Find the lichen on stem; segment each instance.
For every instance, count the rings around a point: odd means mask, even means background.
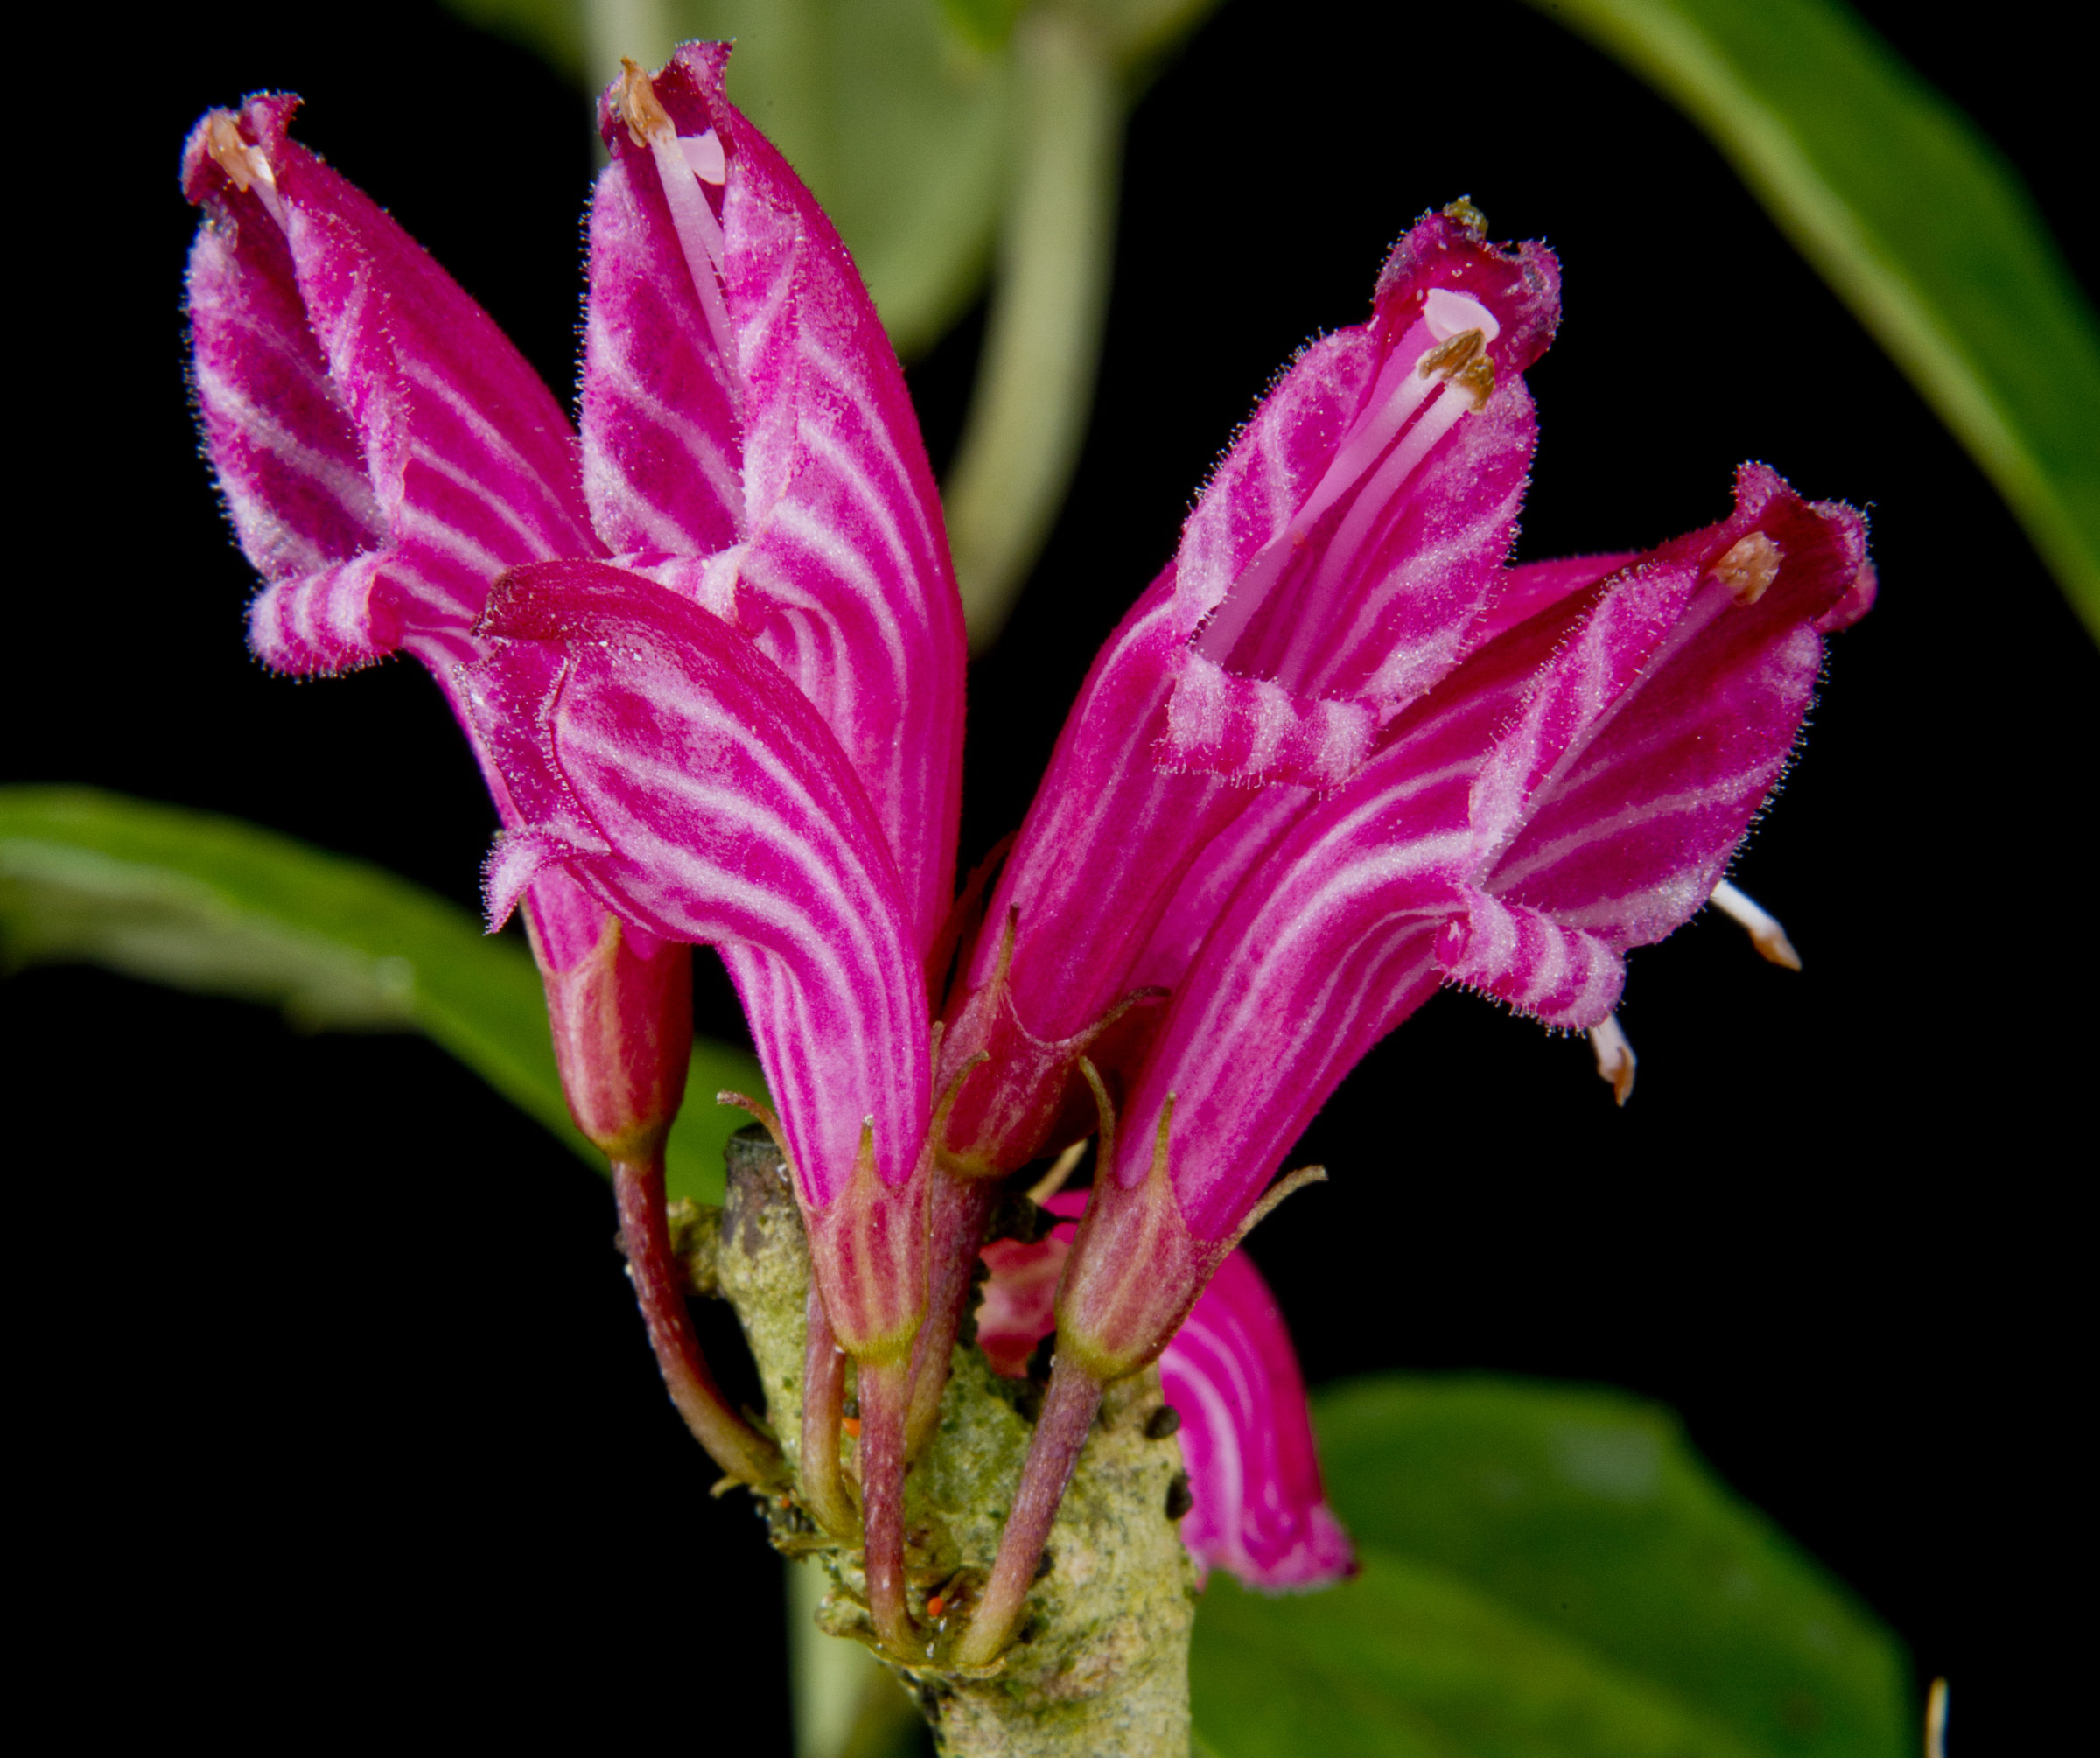
[[[769,1426],[781,1438],[791,1481],[763,1499],[774,1544],[788,1555],[812,1558],[829,1579],[817,1621],[830,1635],[866,1645],[914,1697],[948,1758],[1176,1758],[1188,1750],[1187,1653],[1197,1585],[1172,1514],[1180,1451],[1152,1420],[1163,1401],[1156,1371],[1149,1369],[1110,1387],[1081,1444],[1068,1488],[1049,1526],[1042,1567],[1022,1590],[1012,1642],[984,1666],[962,1665],[955,1652],[990,1578],[1046,1397],[1042,1384],[997,1376],[973,1342],[957,1343],[936,1419],[905,1481],[902,1556],[897,1560],[902,1619],[878,1637],[866,1560],[854,1543],[822,1529],[805,1492],[803,1398],[808,1385],[808,1257],[799,1216],[779,1152],[759,1131],[745,1131],[730,1144],[728,1196],[718,1230],[688,1221],[679,1237],[713,1244],[713,1263],[686,1264],[696,1286],[714,1288],[734,1306],[758,1365]],[[864,1441],[872,1397],[879,1422],[884,1395],[863,1370],[858,1389]],[[890,1390],[901,1416],[902,1373]]]

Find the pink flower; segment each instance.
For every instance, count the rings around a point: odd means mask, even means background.
[[[631,1264],[672,1391],[718,1459],[752,1481],[772,1474],[771,1452],[720,1404],[684,1316],[662,1214],[661,1141],[682,1092],[690,1031],[684,942],[718,944],[746,1004],[809,1226],[821,1300],[812,1307],[810,1411],[835,1460],[840,1346],[859,1360],[871,1575],[886,1635],[902,1619],[899,1511],[903,1375],[925,1299],[924,1187],[932,1058],[925,963],[949,910],[959,794],[963,631],[937,500],[900,369],[844,246],[786,163],[722,96],[725,46],[688,46],[654,81],[631,67],[600,109],[612,158],[594,197],[582,440],[493,324],[383,213],[284,135],[295,100],[270,97],[201,122],[186,152],[186,188],[211,211],[191,265],[196,381],[207,441],[242,540],[268,583],[249,620],[256,652],[280,669],[326,672],[407,649],[430,667],[473,742],[506,830],[488,873],[493,920],[522,903],[544,971],[565,1087],[579,1124],[613,1156]],[[848,1525],[851,1509],[820,1473],[811,1496],[828,1524]]]
[[[1378,282],[1371,319],[1308,347],[1244,428],[1186,523],[1177,556],[1106,644],[1073,707],[1046,778],[990,898],[985,931],[950,1002],[943,1068],[955,1078],[979,1054],[987,1061],[962,1082],[942,1143],[946,1164],[966,1175],[1010,1171],[1052,1142],[1060,1116],[1090,1125],[1090,1100],[1072,1110],[1075,1057],[1089,1051],[1111,1076],[1141,1048],[1144,1035],[1124,1026],[1104,1045],[1097,1035],[1180,975],[1171,949],[1200,939],[1237,872],[1316,797],[1354,773],[1390,722],[1449,670],[1502,575],[1535,442],[1535,411],[1520,375],[1550,341],[1558,314],[1558,266],[1536,245],[1507,254],[1484,243],[1478,216],[1462,207],[1420,221],[1394,250]]]
[[[928,964],[951,905],[960,779],[963,633],[938,500],[900,368],[852,264],[829,221],[776,151],[723,97],[725,46],[687,46],[653,80],[631,67],[600,107],[611,160],[594,197],[583,413],[585,496],[616,566],[583,560],[514,569],[478,625],[494,655],[467,673],[472,712],[528,812],[489,867],[493,917],[548,870],[564,872],[651,934],[718,947],[740,993],[780,1117],[757,1105],[787,1154],[808,1229],[815,1275],[802,1443],[804,1495],[824,1525],[848,1537],[864,1521],[872,1607],[884,1640],[905,1647],[900,1505],[910,1354],[926,1307],[926,1190],[934,1065]],[[858,1362],[863,1509],[857,1519],[836,1473],[844,1355]]]
[[[1309,347],[1257,409],[1189,518],[1177,555],[1102,651],[1004,866],[954,895],[964,642],[939,504],[900,370],[844,246],[793,172],[723,96],[724,47],[689,45],[654,79],[630,67],[600,107],[611,159],[594,196],[581,441],[494,326],[382,213],[284,137],[290,99],[207,116],[190,143],[186,186],[213,212],[191,265],[199,407],[238,533],[268,583],[250,620],[256,650],[281,669],[327,671],[406,649],[430,668],[473,741],[505,827],[486,875],[494,920],[522,903],[541,959],[571,1108],[615,1159],[631,1257],[666,1374],[696,1430],[756,1481],[772,1462],[719,1404],[684,1320],[663,1231],[660,1150],[685,1066],[684,943],[718,947],[740,993],[780,1115],[755,1103],[788,1159],[813,1251],[800,1488],[822,1525],[864,1540],[872,1615],[892,1654],[918,1653],[903,1597],[902,1474],[934,1413],[999,1181],[1034,1157],[1097,1131],[1096,1186],[1070,1243],[999,1247],[978,1335],[1004,1364],[1055,1323],[1056,1357],[1023,1478],[958,1663],[991,1663],[1012,1628],[1105,1384],[1157,1360],[1185,1422],[1194,1554],[1264,1586],[1306,1585],[1347,1566],[1348,1544],[1322,1502],[1297,1369],[1272,1303],[1234,1246],[1306,1172],[1272,1182],[1283,1156],[1351,1066],[1441,984],[1474,988],[1557,1026],[1591,1030],[1631,1075],[1612,1017],[1629,949],[1662,937],[1714,895],[1781,957],[1784,937],[1721,877],[1794,746],[1830,630],[1872,602],[1863,521],[1747,466],[1730,518],[1650,552],[1508,567],[1536,426],[1522,375],[1558,321],[1558,268],[1544,249],[1494,249],[1465,204],[1418,222],[1385,265],[1369,321]],[[847,1357],[858,1369],[862,1507],[857,1516],[836,1468]]]
[[[1107,1373],[1156,1355],[1200,1279],[1254,1213],[1279,1159],[1355,1061],[1442,984],[1474,988],[1555,1026],[1590,1029],[1609,1017],[1624,981],[1624,951],[1664,937],[1704,903],[1791,753],[1822,660],[1819,630],[1845,602],[1866,563],[1864,522],[1847,508],[1804,504],[1768,469],[1743,470],[1732,516],[1587,582],[1582,568],[1560,576],[1564,596],[1496,635],[1396,724],[1376,758],[1303,816],[1248,875],[1187,970],[1119,1121],[1116,1161],[1066,1278],[1063,1339]],[[1155,1255],[1141,1287],[1121,1270],[1139,1237]]]
[[[1474,988],[1555,1026],[1604,1026],[1623,985],[1625,950],[1664,937],[1705,902],[1793,750],[1822,662],[1821,633],[1861,615],[1872,597],[1862,518],[1844,506],[1804,503],[1769,469],[1740,471],[1733,515],[1642,557],[1515,571],[1481,616],[1473,655],[1390,725],[1376,753],[1255,859],[1192,958],[1113,1131],[1103,1115],[1102,1165],[1058,1292],[1058,1354],[1028,1465],[979,1618],[992,1629],[1040,1545],[1018,1516],[1037,1510],[1036,1481],[1062,1484],[1104,1384],[1157,1359],[1246,1229],[1312,1170],[1271,1186],[1278,1162],[1355,1061],[1442,984]]]
[[[600,100],[600,129],[612,156],[592,198],[583,406],[584,485],[596,528],[618,559],[665,583],[742,631],[815,704],[858,774],[892,851],[919,952],[929,949],[952,904],[961,778],[964,633],[939,501],[900,368],[850,258],[827,217],[776,150],[723,95],[727,44],[689,44],[652,78],[634,68]]]
[[[1274,1592],[1315,1587],[1354,1572],[1352,1547],[1324,1497],[1302,1380],[1284,1319],[1265,1284],[1244,1253],[1234,1252],[1222,1264],[1159,1358],[1162,1383],[1186,1468],[1190,1505],[1181,1520],[1182,1540],[1202,1571],[1221,1566],[1250,1586]],[[995,1240],[981,1254],[990,1272],[976,1316],[977,1341],[996,1372],[1020,1378],[1037,1344],[1055,1331],[1054,1295],[1075,1229],[1068,1220],[1039,1243]],[[1082,1213],[1086,1196],[1080,1193],[1050,1198],[1047,1207],[1067,1218]]]
[[[206,212],[188,263],[192,385],[205,440],[238,538],[266,584],[249,611],[250,646],[273,669],[297,674],[336,672],[405,650],[425,664],[460,719],[506,825],[523,823],[497,760],[472,719],[459,669],[486,651],[472,633],[493,581],[505,568],[558,557],[602,555],[581,492],[573,431],[550,395],[489,319],[386,214],[286,134],[298,99],[279,94],[206,116],[185,144],[183,188]],[[542,874],[522,899],[528,933],[546,984],[556,1058],[578,1127],[610,1156],[637,1286],[668,1384],[695,1432],[726,1470],[762,1481],[777,1469],[772,1452],[717,1391],[678,1296],[662,1215],[661,1147],[683,1093],[691,1033],[689,955],[617,918],[565,873]]]

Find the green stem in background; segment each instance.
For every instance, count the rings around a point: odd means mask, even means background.
[[[945,495],[948,526],[973,651],[996,639],[1062,503],[1082,448],[1093,395],[1110,274],[1124,107],[1110,45],[1093,23],[1058,8],[1042,8],[1022,18],[1013,37],[1019,85],[1008,200],[1002,222],[998,276],[972,404]]]
[[[819,1564],[804,1562],[786,1564],[795,1758],[905,1758],[918,1752],[922,1718],[911,1695],[864,1646],[823,1634],[816,1619],[830,1582]]]
[[[584,43],[585,89],[593,96],[620,73],[622,58],[631,58],[649,67],[659,65],[672,42],[672,26],[664,0],[588,0],[581,8]]]
[[[1676,103],[1715,142],[1777,223],[1894,360],[1998,488],[2090,630],[2100,634],[2100,328],[2017,176],[1965,116],[1915,74],[1848,9],[1828,0],[1532,0],[1542,11],[1594,42]]]

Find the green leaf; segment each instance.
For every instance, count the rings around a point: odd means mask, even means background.
[[[1214,1577],[1197,1620],[1194,1674],[1198,1729],[1222,1758],[1263,1758],[1288,1752],[1499,1754],[1545,1758],[1650,1753],[1897,1758],[1914,1744],[1908,1667],[1897,1642],[1763,1517],[1735,1498],[1694,1454],[1669,1412],[1622,1395],[1489,1379],[1356,1381],[1314,1400],[1330,1496],[1360,1545],[1359,1579],[1305,1597],[1264,1599]]]
[[[2016,174],[1960,111],[1933,90],[1848,9],[1830,0],[1535,0],[1543,11],[1591,39],[1671,98],[1709,133],[1785,231],[1892,355],[1998,487],[2096,638],[2100,628],[2100,327]]]
[[[567,1113],[550,1041],[542,990],[530,956],[516,939],[486,935],[477,918],[381,869],[320,851],[243,823],[80,788],[0,788],[0,968],[83,962],[186,989],[275,1005],[304,1030],[421,1030],[601,1170],[604,1159],[575,1130]],[[695,1045],[687,1102],[666,1153],[670,1194],[719,1201],[723,1145],[743,1116],[710,1103],[722,1087],[754,1090],[757,1066],[746,1053],[704,1040]]]

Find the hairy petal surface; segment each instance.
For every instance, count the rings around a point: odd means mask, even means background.
[[[682,148],[710,137],[720,152],[720,183],[696,173],[694,188],[721,241],[718,263],[680,239],[661,172],[670,158],[636,140],[613,95],[600,108],[612,158],[593,207],[593,277],[584,385],[592,509],[608,543],[644,564],[736,549],[733,577],[712,579],[710,606],[730,613],[817,707],[858,774],[891,844],[921,951],[930,946],[952,900],[960,790],[964,632],[939,501],[900,369],[850,258],[829,220],[773,145],[723,95],[726,45],[687,44],[650,84]],[[704,308],[710,293],[720,297],[734,358],[725,358]],[[658,576],[695,588],[702,577],[676,569]]]
[[[1018,1032],[1045,1046],[1078,1044],[1137,984],[1131,971],[1177,881],[1202,848],[1256,797],[1208,774],[1172,773],[1153,764],[1149,753],[1164,732],[1175,655],[1180,651],[1170,570],[1143,596],[1099,655],[1061,733],[1046,776],[993,891],[983,930],[956,984],[943,1052],[944,1079],[956,1077],[980,1053],[995,1058],[963,1082],[949,1113],[946,1137],[952,1152],[1012,1170],[1036,1152],[1073,1080],[1068,1058],[1005,1055]]]
[[[482,632],[496,642],[490,658],[469,673],[472,708],[529,818],[526,833],[507,840],[492,866],[492,913],[501,915],[520,883],[556,858],[619,915],[662,938],[720,947],[743,1000],[781,1118],[802,1200],[813,1212],[826,1209],[853,1180],[864,1126],[872,1129],[875,1177],[886,1189],[905,1187],[917,1172],[928,1109],[929,1040],[922,976],[882,830],[849,762],[806,697],[742,636],[664,587],[606,564],[555,562],[508,575],[492,600]]]
[[[1173,692],[1167,747],[1172,761],[1250,781],[1286,780],[1324,788],[1338,785],[1368,756],[1379,729],[1457,662],[1468,627],[1494,591],[1515,529],[1535,440],[1535,415],[1519,375],[1549,341],[1558,312],[1558,270],[1550,253],[1531,245],[1504,254],[1458,219],[1430,214],[1396,246],[1379,282],[1371,321],[1311,347],[1270,393],[1234,445],[1186,524],[1176,565],[1176,605],[1188,644]]]
[[[1222,1567],[1248,1585],[1274,1592],[1316,1587],[1354,1572],[1350,1541],[1325,1500],[1302,1377],[1282,1313],[1250,1259],[1238,1250],[1225,1257],[1158,1362],[1166,1400],[1180,1415],[1180,1438],[1194,1502],[1180,1525],[1184,1544],[1202,1568]]]
[[[504,823],[522,822],[460,700],[455,668],[481,650],[468,633],[499,571],[522,562],[596,552],[578,482],[573,432],[554,399],[488,317],[382,209],[286,134],[298,100],[276,94],[202,118],[185,144],[184,192],[206,212],[187,265],[192,381],[205,443],[242,548],[265,581],[249,614],[250,646],[277,670],[335,672],[407,648],[427,665],[466,729]],[[524,906],[558,1018],[562,982],[605,942],[611,922],[601,904],[551,875],[529,889]],[[598,1115],[575,1056],[564,1053],[564,1079],[580,1118]],[[682,1082],[685,1054],[673,1043],[649,1079]],[[636,968],[672,969],[644,956]],[[637,964],[631,941],[620,969]]]
[[[1606,599],[1480,781],[1475,818],[1504,837],[1484,881],[1494,892],[1623,949],[1662,939],[1703,906],[1790,757],[1823,662],[1818,628],[1867,573],[1865,522],[1848,508],[1803,503],[1772,470],[1751,465],[1739,473],[1735,514],[1634,569]],[[1748,603],[1739,557],[1750,552],[1776,571]],[[1637,683],[1612,695],[1611,679],[1637,666]],[[1669,606],[1676,612],[1660,640],[1653,627]],[[1520,825],[1509,789],[1526,787]]]
[[[734,404],[734,364],[718,351],[652,153],[635,146],[616,122],[612,160],[598,176],[589,221],[589,284],[581,389],[584,486],[595,529],[611,550],[642,557],[705,557],[733,545],[743,531],[742,438]]]
[[[1542,610],[1493,639],[1394,725],[1382,750],[1351,781],[1298,816],[1275,846],[1253,862],[1182,978],[1119,1120],[1117,1154],[1097,1231],[1104,1241],[1180,1241],[1177,1274],[1207,1273],[1204,1243],[1229,1243],[1292,1142],[1352,1065],[1442,982],[1473,987],[1557,1026],[1595,1026],[1619,998],[1625,949],[1662,936],[1703,903],[1779,774],[1801,725],[1822,654],[1817,627],[1856,596],[1866,564],[1863,522],[1847,508],[1804,503],[1767,468],[1746,466],[1731,516],[1583,585],[1590,563],[1540,579]],[[1166,1292],[1090,1261],[1084,1240],[1060,1295],[1074,1342],[1110,1362],[1141,1359],[1180,1309]]]
[[[1558,313],[1558,267],[1544,249],[1494,250],[1463,220],[1432,214],[1416,225],[1388,261],[1368,323],[1315,343],[1285,374],[1242,431],[1188,520],[1176,558],[1109,641],[1082,690],[987,912],[986,927],[948,1007],[948,1068],[990,1054],[958,1096],[948,1142],[959,1157],[1007,1169],[1041,1146],[1041,1127],[1069,1103],[1069,1075],[1044,1057],[1000,1057],[993,1004],[1042,1043],[1076,1042],[1132,992],[1175,984],[1236,886],[1320,791],[1342,785],[1373,755],[1391,720],[1452,668],[1499,588],[1531,456],[1536,422],[1520,374],[1545,347]],[[1133,1032],[1102,1047],[1111,1080],[1134,1065],[1146,1037]],[[990,989],[1005,960],[1005,993]]]
[[[555,400],[487,317],[381,208],[285,134],[298,100],[283,95],[252,99],[241,113],[212,112],[192,131],[183,158],[185,193],[208,213],[192,254],[189,278],[195,387],[206,439],[244,548],[268,583],[250,615],[251,641],[265,662],[287,671],[332,671],[407,647],[438,671],[472,651],[465,640],[496,573],[527,561],[597,552],[582,502],[572,432]]]

